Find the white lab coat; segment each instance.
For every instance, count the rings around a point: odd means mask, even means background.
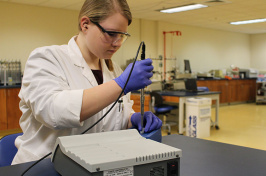
[[[112,104],[105,108],[100,112],[80,124],[80,114],[82,102],[83,90],[97,86],[99,86],[91,70],[85,61],[75,41],[74,36],[67,45],[57,46],[57,45],[38,48],[31,53],[26,65],[21,88],[19,95],[21,99],[19,106],[23,114],[19,122],[24,134],[16,139],[15,144],[18,149],[18,151],[12,163],[15,164],[37,160],[52,151],[57,137],[62,136],[80,134],[89,127],[106,113]],[[91,133],[116,130],[126,129],[128,123],[128,119],[131,113],[135,113],[132,109],[133,102],[130,98],[130,93],[123,97],[123,104],[118,103],[103,120],[86,133]],[[114,63],[114,71],[110,72],[107,67],[104,60],[100,59],[103,75],[103,83],[108,82],[121,74],[122,70],[118,65]]]

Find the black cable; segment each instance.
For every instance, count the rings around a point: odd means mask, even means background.
[[[140,47],[144,44],[143,40],[140,44],[138,49],[137,52],[136,56],[133,62],[133,64],[128,77],[124,87],[123,88],[120,94],[113,105],[110,108],[102,117],[87,129],[80,134],[83,134],[90,130],[91,129],[97,124],[109,113],[119,100],[124,92],[125,89],[128,83],[129,79],[131,75],[137,59],[139,53]],[[23,175],[28,172],[31,168],[52,154],[52,152],[51,152],[47,154],[40,159],[35,162],[28,168],[23,172],[21,176],[25,176]]]
[[[90,127],[80,134],[84,134],[85,133],[92,128],[97,124],[109,113],[119,100],[124,92],[124,91],[126,87],[128,82],[131,75],[136,61],[139,53],[140,47],[144,44],[143,40],[140,44],[138,49],[137,52],[136,56],[133,62],[133,64],[128,77],[124,87],[123,88],[120,94],[115,102],[111,107],[103,116],[104,117],[102,117],[97,121]]]
[[[40,159],[35,162],[28,168],[23,172],[21,176],[25,176],[23,175],[28,172],[31,168],[40,162],[47,157],[53,153],[51,152],[49,153],[48,154],[44,156]]]

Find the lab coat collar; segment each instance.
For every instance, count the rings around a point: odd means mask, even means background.
[[[77,36],[75,36],[71,38],[68,43],[68,53],[69,51],[70,58],[74,64],[75,65],[80,67],[84,67],[82,63],[84,62],[84,59],[80,50],[75,40],[76,40]]]
[[[87,64],[84,58],[83,57],[81,52],[75,40],[77,36],[75,36],[71,38],[68,43],[68,49],[69,55],[71,60],[75,66],[80,67],[82,73],[85,78],[90,82],[91,86],[95,87],[96,86],[98,85],[96,80],[91,70]]]

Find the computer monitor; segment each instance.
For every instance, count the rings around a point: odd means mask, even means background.
[[[193,92],[197,91],[197,80],[193,78],[189,79],[184,79],[185,85],[186,90],[188,91],[192,91]]]
[[[184,60],[184,68],[185,72],[191,73],[191,69],[189,60]]]

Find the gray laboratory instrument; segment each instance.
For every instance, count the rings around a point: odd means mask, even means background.
[[[182,152],[180,149],[173,147],[142,137],[136,129],[127,129],[129,130],[124,130],[89,134],[70,136],[59,137],[54,147],[52,159],[51,159],[54,164],[54,168],[63,176],[74,176],[72,175],[87,176],[180,176],[180,159]]]

